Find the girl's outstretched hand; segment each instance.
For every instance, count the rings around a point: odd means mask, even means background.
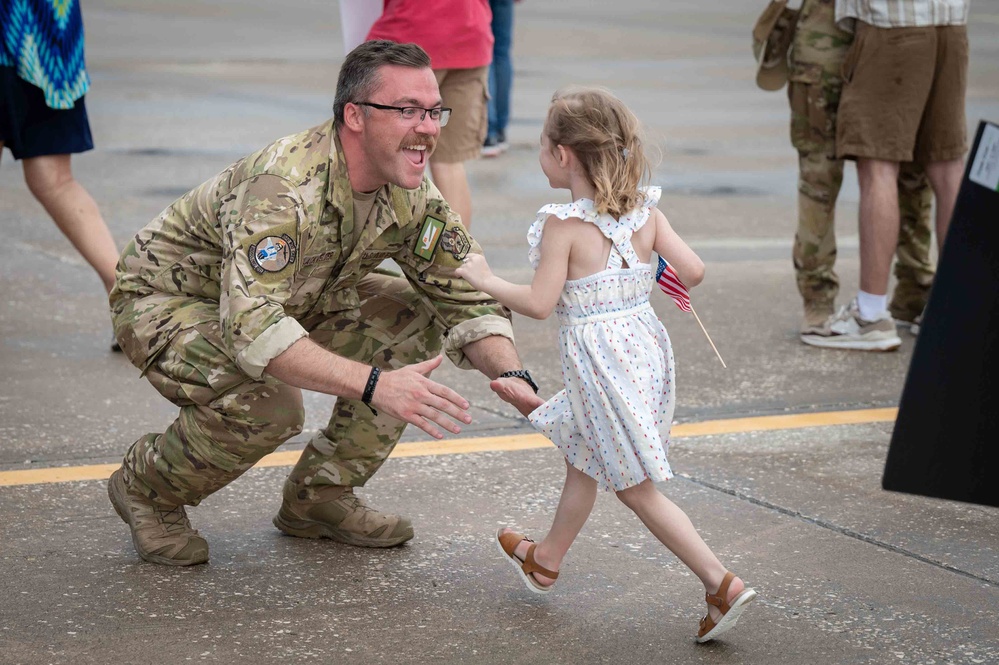
[[[520,413],[526,417],[545,402],[534,393],[532,388],[522,379],[514,377],[496,379],[490,382],[490,387],[501,399],[515,407]]]
[[[469,282],[473,288],[484,290],[484,286],[489,277],[493,275],[484,255],[471,253],[466,256],[461,265],[455,270],[455,274]]]

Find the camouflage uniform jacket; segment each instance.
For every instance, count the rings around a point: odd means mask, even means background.
[[[110,297],[117,338],[131,361],[144,371],[170,339],[181,330],[208,323],[220,324],[225,353],[249,376],[258,379],[269,362],[306,334],[309,326],[360,305],[356,283],[389,257],[399,265],[443,332],[445,353],[460,367],[471,367],[461,347],[492,334],[514,339],[507,309],[452,274],[467,252],[482,252],[427,177],[414,191],[388,185],[379,189],[366,226],[357,234],[354,229],[352,191],[333,121],[281,140],[237,162],[175,202],[136,235],[123,252],[117,268],[117,283]]]

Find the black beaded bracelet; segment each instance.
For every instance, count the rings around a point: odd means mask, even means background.
[[[376,367],[372,367],[362,397],[362,402],[370,408],[375,415],[377,415],[377,411],[371,406],[371,402],[376,385],[381,372],[380,368]]]

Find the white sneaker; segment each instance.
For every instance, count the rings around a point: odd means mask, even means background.
[[[800,339],[806,344],[819,347],[871,351],[894,351],[902,345],[890,314],[885,312],[872,322],[861,318],[855,298],[849,306],[843,307],[827,320],[821,331],[801,334]]]

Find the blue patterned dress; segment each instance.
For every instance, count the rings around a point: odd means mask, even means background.
[[[0,0],[0,66],[13,68],[20,78],[38,87],[44,92],[46,104],[53,109],[69,109],[89,90],[90,80],[85,68],[83,20],[78,0]]]
[[[648,480],[660,481],[674,476],[666,457],[674,407],[674,359],[667,333],[648,301],[654,283],[651,264],[640,262],[631,244],[631,235],[647,222],[660,196],[659,187],[648,187],[643,205],[619,219],[597,213],[591,200],[582,198],[570,204],[553,204],[543,207],[528,234],[532,267],[537,268],[544,225],[550,214],[562,219],[573,217],[596,225],[614,244],[605,270],[583,278],[567,281],[555,310],[560,323],[559,340],[565,389],[528,415],[532,425],[556,444],[571,465],[595,479],[602,489],[619,491]]]

